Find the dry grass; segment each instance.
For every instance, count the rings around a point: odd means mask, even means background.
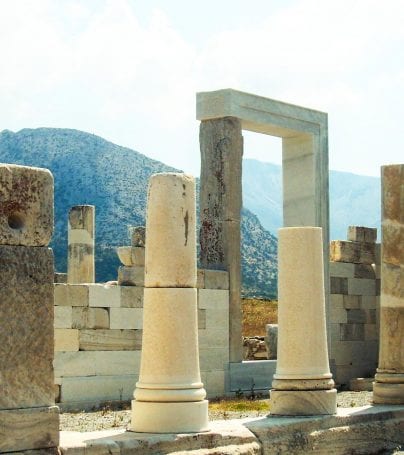
[[[265,336],[265,324],[277,323],[277,318],[278,302],[276,301],[251,298],[242,299],[242,310],[243,314],[242,323],[242,336]]]
[[[234,399],[236,398],[229,398],[227,399],[222,399],[215,401],[209,401],[209,411],[224,412],[243,412],[260,411],[269,412],[269,399],[256,399],[254,400],[246,398]]]

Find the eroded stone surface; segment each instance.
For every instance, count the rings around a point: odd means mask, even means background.
[[[54,404],[53,368],[52,364],[54,343],[53,324],[54,317],[53,304],[53,255],[51,250],[46,247],[0,246],[0,321],[1,326],[0,333],[0,409],[45,406]]]
[[[0,164],[0,244],[7,245],[46,246],[50,241],[53,231],[53,176],[47,169],[43,169],[9,164]]]

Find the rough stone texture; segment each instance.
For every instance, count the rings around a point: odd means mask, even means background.
[[[94,247],[95,237],[95,207],[90,205],[82,205],[72,207],[69,212],[68,219],[68,264],[67,277],[68,283],[74,284],[83,283],[94,283],[95,279]]]
[[[121,286],[137,286],[142,287],[145,283],[145,267],[141,266],[120,266],[118,270],[118,284]]]
[[[72,307],[72,323],[71,327],[75,329],[106,329],[110,328],[110,317],[107,308],[76,307]]]
[[[404,404],[404,270],[404,164],[382,167],[382,255],[381,280],[380,341],[379,362],[374,387],[374,403],[381,403]]]
[[[57,329],[57,327],[54,331],[54,348],[55,352],[60,351],[79,351],[79,331],[76,329]]]
[[[26,409],[20,409],[0,410],[0,453],[13,453],[23,451],[39,449],[43,449],[43,453],[56,453],[47,451],[51,448],[57,447],[59,443],[59,409],[55,406],[51,407],[38,407]]]
[[[373,387],[374,377],[370,378],[355,378],[350,380],[349,385],[349,390],[352,391],[358,392],[363,391],[373,391]]]
[[[264,337],[254,336],[256,337],[243,337],[243,360],[258,360],[267,358],[267,352]]]
[[[371,243],[375,243],[377,238],[377,228],[371,228],[359,226],[348,226],[347,239],[349,241],[354,241]]]
[[[0,246],[0,288],[1,292],[0,307],[0,319],[1,323],[0,338],[0,376],[1,382],[0,409],[46,406],[54,404],[53,385],[53,321],[54,317],[53,304],[53,251],[45,247],[5,246]]]
[[[145,259],[145,287],[167,288],[172,287],[185,287],[192,288],[196,286],[196,269],[195,192],[195,181],[192,176],[178,173],[163,173],[153,175],[149,180],[147,217],[146,224],[147,233]]]
[[[121,294],[121,307],[126,308],[143,308],[143,298],[144,290],[142,287],[126,286],[120,286]]]
[[[240,230],[240,214],[242,202],[242,187],[241,183],[242,169],[243,141],[241,130],[241,123],[238,119],[230,117],[219,119],[202,121],[200,127],[201,176],[200,207],[200,262],[205,269],[212,269],[227,270],[229,274],[230,304],[229,314],[230,328],[230,361],[242,361],[241,330],[241,305],[240,300],[241,275]]]
[[[266,327],[266,337],[267,357],[269,360],[273,360],[277,358],[277,354],[278,334],[278,324],[267,324]]]
[[[44,169],[7,164],[0,164],[0,198],[2,202],[0,206],[0,245],[47,246],[53,233],[53,176],[48,170]]]
[[[326,390],[280,390],[272,389],[270,392],[271,414],[282,415],[290,415],[294,416],[299,415],[322,415],[335,414],[337,410],[336,401],[336,397],[337,393],[336,389]]]
[[[122,330],[118,329],[112,330],[113,329],[105,330],[88,330],[79,330],[79,349],[85,351],[115,351],[122,350],[120,351],[133,350],[140,350],[142,345],[142,330]]]
[[[130,227],[129,230],[129,234],[131,241],[131,245],[134,247],[143,247],[144,249],[146,242],[146,228],[143,226],[138,226],[134,227]]]
[[[335,240],[330,242],[330,260],[336,262],[360,263],[365,264],[371,264],[375,263],[375,243],[368,243],[348,241]]]

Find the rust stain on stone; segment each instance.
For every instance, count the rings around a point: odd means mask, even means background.
[[[189,215],[187,210],[184,218],[185,232],[185,242],[184,246],[188,245],[187,244],[188,239],[189,221]]]

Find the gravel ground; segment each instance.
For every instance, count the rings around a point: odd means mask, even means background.
[[[105,408],[101,410],[90,412],[78,412],[74,413],[68,412],[64,412],[60,414],[60,430],[65,431],[75,431],[84,432],[111,429],[126,429],[130,422],[131,414],[130,409],[124,410],[114,410],[109,408]],[[337,405],[340,407],[355,407],[367,405],[371,403],[372,392],[339,392],[337,396]],[[219,412],[215,411],[209,413],[210,420],[216,420],[264,416],[268,414],[268,411],[237,412]],[[269,400],[261,400],[266,402]]]

